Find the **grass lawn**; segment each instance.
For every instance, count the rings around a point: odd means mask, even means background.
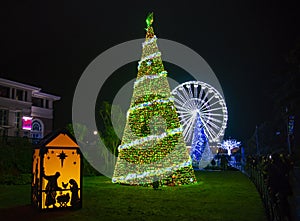
[[[76,211],[56,211],[45,213],[39,213],[30,206],[30,185],[9,186],[5,185],[0,185],[1,190],[0,195],[1,200],[0,205],[0,217],[12,220],[58,220],[71,221],[95,220],[99,221],[108,220],[153,220],[157,221],[162,220],[197,220],[214,221],[212,220],[233,221],[267,221],[260,197],[254,186],[245,175],[237,171],[222,171],[218,172],[195,172],[199,183],[191,185],[176,187],[162,187],[156,191],[149,187],[124,186],[111,183],[110,179],[102,176],[96,177],[85,177],[83,189],[83,208]]]

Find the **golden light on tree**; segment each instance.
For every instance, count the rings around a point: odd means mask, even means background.
[[[50,135],[42,140],[34,150],[33,153],[32,182],[32,204],[36,207],[42,210],[59,208],[81,208],[82,204],[82,155],[79,146],[71,134],[65,130],[61,130]]]

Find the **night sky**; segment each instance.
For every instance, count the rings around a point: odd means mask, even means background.
[[[45,92],[63,97],[55,105],[55,128],[63,127],[71,121],[72,99],[76,85],[82,73],[92,60],[107,49],[118,44],[126,41],[145,37],[145,19],[148,12],[154,11],[154,29],[158,38],[169,39],[183,44],[194,50],[203,57],[213,70],[217,76],[223,89],[229,113],[229,118],[226,136],[244,140],[250,137],[254,132],[255,126],[271,118],[271,113],[274,107],[271,98],[273,77],[284,69],[286,56],[300,38],[299,31],[300,24],[299,9],[295,3],[285,1],[281,4],[270,1],[246,1],[200,1],[196,4],[189,1],[173,1],[168,3],[160,1],[134,1],[130,4],[111,1],[56,1],[12,0],[1,4],[0,9],[1,45],[0,56],[0,77],[40,87]],[[102,100],[109,100],[121,83],[125,83],[137,75],[136,62],[127,65],[116,72],[108,84],[107,91],[101,91]],[[165,67],[170,74],[181,71],[173,65],[167,63]],[[186,81],[191,79],[179,79]],[[118,84],[115,79],[119,79]]]

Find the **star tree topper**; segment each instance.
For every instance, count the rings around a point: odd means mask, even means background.
[[[153,12],[152,12],[150,13],[149,13],[146,19],[147,28],[145,29],[147,29],[152,25],[153,21]]]

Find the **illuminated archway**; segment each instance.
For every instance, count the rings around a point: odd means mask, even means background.
[[[44,126],[43,122],[39,119],[35,119],[32,121],[31,138],[38,139],[39,139],[43,138],[44,132]]]

